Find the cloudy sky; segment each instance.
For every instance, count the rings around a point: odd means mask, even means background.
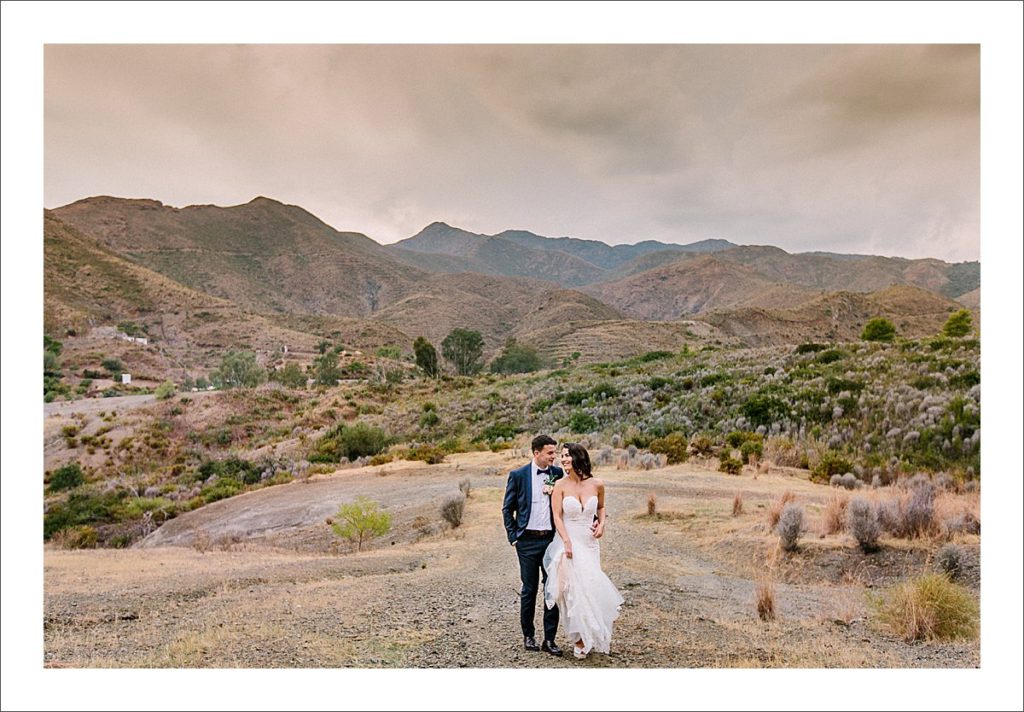
[[[384,244],[411,236],[436,219],[482,234],[514,229],[622,243],[651,239],[682,243],[715,237],[746,244],[774,244],[792,252],[816,250],[967,260],[979,258],[979,51],[973,45],[50,45],[45,48],[45,206],[53,208],[93,194],[155,198],[171,205],[245,203],[259,194],[302,206],[339,230],[359,231]]]

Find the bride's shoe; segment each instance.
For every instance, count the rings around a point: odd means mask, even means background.
[[[583,648],[579,646],[573,646],[573,652],[575,659],[584,659],[587,657],[587,653],[583,652]]]

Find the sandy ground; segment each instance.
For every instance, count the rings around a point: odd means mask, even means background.
[[[645,472],[599,468],[596,474],[607,482],[608,528],[602,543],[603,567],[625,597],[609,655],[593,653],[585,662],[522,650],[518,619],[518,571],[515,553],[505,539],[500,510],[507,471],[519,463],[504,454],[470,453],[436,466],[401,462],[272,487],[209,505],[170,521],[134,550],[45,551],[45,665],[60,667],[978,667],[979,642],[906,643],[875,625],[867,609],[865,592],[924,570],[936,543],[887,541],[879,554],[863,555],[845,535],[816,535],[814,517],[831,490],[785,473],[729,476],[692,464]],[[357,552],[334,536],[324,519],[357,495],[378,499],[393,515],[392,531]],[[765,508],[786,489],[807,507],[810,528],[797,552],[779,555],[765,523]],[[437,507],[468,476],[473,487],[461,528],[443,528]],[[774,581],[777,620],[762,623],[754,608],[755,585],[768,576]],[[656,494],[658,515],[647,517],[647,494]],[[732,517],[733,496],[742,496],[745,513]],[[965,543],[976,556],[977,540]]]

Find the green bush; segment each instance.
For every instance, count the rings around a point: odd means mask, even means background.
[[[419,420],[419,424],[420,428],[429,429],[437,426],[440,422],[440,418],[436,412],[431,410],[432,411],[427,411],[422,414]]]
[[[394,360],[401,360],[401,351],[399,347],[391,345],[380,346],[376,351],[376,356],[380,358],[386,358]]]
[[[441,449],[440,447],[428,444],[421,444],[407,450],[404,454],[405,459],[418,461],[422,461],[428,464],[438,464],[444,462],[446,454],[445,450]]]
[[[813,471],[812,480],[827,482],[832,475],[837,474],[841,475],[853,470],[853,464],[845,457],[836,451],[830,450],[826,450],[821,456]]]
[[[57,532],[70,527],[91,524],[111,523],[118,520],[122,501],[128,495],[123,489],[108,493],[71,492],[66,502],[51,504],[44,515],[44,539],[48,540]]]
[[[506,440],[512,440],[522,429],[510,423],[503,422],[499,422],[490,425],[485,428],[476,439],[486,441],[493,441],[499,438]]]
[[[763,455],[763,443],[759,438],[754,440],[747,440],[740,445],[740,451],[744,461],[749,461],[751,456],[754,455],[759,458]]]
[[[970,332],[972,324],[972,319],[970,311],[966,309],[960,309],[952,314],[945,323],[942,333],[946,336],[952,338],[960,338],[965,336]]]
[[[508,374],[533,372],[541,369],[544,364],[535,346],[519,344],[514,338],[509,338],[504,345],[502,353],[491,362],[490,369],[492,373]]]
[[[166,400],[171,398],[176,392],[176,386],[172,381],[168,380],[160,384],[155,390],[155,395],[158,400]]]
[[[824,351],[823,351],[814,359],[816,363],[825,364],[829,364],[840,360],[845,357],[845,353],[843,351],[836,349],[829,349]]]
[[[121,361],[116,358],[106,358],[100,364],[112,375],[116,376],[124,371],[124,367]]]
[[[335,534],[357,543],[357,552],[365,540],[385,534],[391,529],[391,517],[389,513],[381,510],[378,503],[361,497],[351,503],[341,505],[331,521],[331,527]]]
[[[574,411],[570,417],[567,426],[571,432],[579,434],[592,432],[596,429],[598,424],[596,419],[592,416],[582,411]]]
[[[749,431],[731,431],[726,437],[726,443],[733,448],[738,448],[749,441],[763,442],[763,436],[755,432]]]
[[[682,433],[677,431],[651,441],[649,448],[650,452],[667,455],[668,464],[678,464],[686,461],[688,444],[686,438]]]
[[[96,529],[89,525],[82,525],[80,526],[70,527],[61,531],[59,537],[54,537],[54,542],[59,540],[59,544],[62,548],[69,549],[75,549],[96,548],[98,541],[98,534]]]
[[[741,408],[744,415],[752,424],[768,426],[772,423],[785,417],[788,409],[784,401],[774,395],[762,394],[756,394],[749,397],[744,403]]]
[[[71,489],[84,484],[85,480],[80,466],[78,462],[72,462],[55,470],[49,480],[49,491],[54,492]]]
[[[694,452],[703,457],[708,457],[712,455],[715,449],[714,442],[707,436],[702,435],[693,438],[691,442],[691,447],[693,448]]]
[[[880,342],[891,342],[895,339],[896,333],[896,329],[893,323],[889,320],[882,317],[875,317],[867,322],[860,337],[865,341]]]
[[[305,388],[307,380],[306,375],[298,364],[294,362],[289,362],[280,369],[273,373],[273,379],[285,386],[292,388]]]
[[[823,344],[810,342],[798,345],[795,350],[795,354],[802,354],[819,352],[828,348],[827,344]]]
[[[358,423],[350,427],[340,423],[317,441],[309,458],[311,462],[339,462],[343,456],[350,460],[378,454],[390,444],[390,438],[382,429],[363,423]]]
[[[719,470],[728,474],[737,475],[742,471],[742,462],[723,452],[720,456],[720,461]]]

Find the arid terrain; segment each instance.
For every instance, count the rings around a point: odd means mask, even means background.
[[[505,540],[500,511],[507,470],[525,460],[521,451],[458,453],[437,466],[403,461],[321,475],[232,497],[177,516],[130,549],[61,550],[48,544],[45,553],[45,666],[50,667],[551,667],[977,667],[981,663],[978,641],[908,643],[878,625],[866,598],[901,579],[932,569],[937,540],[882,538],[879,552],[864,555],[847,533],[819,535],[821,508],[836,489],[808,481],[795,469],[746,467],[738,477],[714,471],[714,464],[697,461],[648,471],[598,467],[596,474],[607,482],[609,522],[602,544],[603,566],[625,598],[609,655],[593,654],[583,662],[523,651],[518,626],[518,573],[515,555]],[[378,500],[392,515],[392,532],[369,542],[360,552],[333,534],[325,519],[358,495]],[[766,523],[766,509],[787,489],[807,510],[806,531],[796,552],[783,553]],[[472,488],[461,527],[444,526],[437,507],[468,476]],[[755,587],[767,578],[774,582],[776,620],[760,621],[755,606]],[[970,554],[964,581],[975,596],[978,591],[978,536],[957,534],[957,542]],[[942,493],[935,506],[977,512],[978,495]],[[742,513],[733,517],[734,496],[742,498]],[[656,496],[656,514],[648,515],[648,496]],[[886,497],[881,487],[866,496]]]

